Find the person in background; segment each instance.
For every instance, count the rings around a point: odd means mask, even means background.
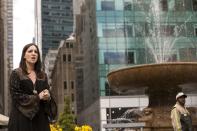
[[[183,92],[179,92],[176,96],[176,103],[173,107],[171,111],[171,115],[172,125],[174,129],[174,131],[192,131],[192,121],[191,116],[188,110],[186,109],[185,104],[185,100],[187,96]]]
[[[37,45],[33,43],[32,43],[25,45],[23,49],[20,63],[19,68],[14,69],[11,74],[10,79],[10,92],[12,100],[12,104],[9,122],[8,125],[8,131],[50,131],[49,122],[49,114],[51,99],[51,95],[49,91],[49,87],[46,74],[42,71],[41,64],[40,55],[39,50]]]

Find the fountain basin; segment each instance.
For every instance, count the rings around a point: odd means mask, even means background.
[[[107,76],[110,88],[111,88],[115,91],[123,93],[125,93],[133,88],[150,87],[154,86],[167,85],[171,84],[172,85],[178,85],[190,83],[197,83],[197,62],[174,62],[172,63],[151,64],[150,64],[134,66],[123,68],[110,72]]]

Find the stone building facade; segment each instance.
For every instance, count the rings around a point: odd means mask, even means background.
[[[7,1],[5,0],[0,0],[0,113],[4,114],[8,114],[8,75],[9,73],[8,66],[7,47]]]
[[[70,101],[71,105],[70,106],[73,114],[76,115],[77,113],[76,91],[77,90],[76,87],[79,83],[77,80],[77,78],[81,78],[81,66],[82,56],[78,54],[80,52],[77,45],[76,46],[76,41],[75,36],[70,36],[68,39],[64,40],[62,40],[59,47],[58,52],[53,70],[51,76],[52,86],[52,90],[54,94],[55,98],[57,102],[58,108],[58,112],[59,114],[63,112],[64,106],[64,98],[67,97],[69,98],[71,102]]]
[[[98,69],[98,59],[97,50],[98,52],[96,25],[96,11],[95,13],[96,5],[96,1],[88,0],[84,0],[80,8],[80,14],[76,16],[76,36],[77,44],[80,45],[83,53],[83,87],[81,91],[77,91],[77,95],[78,93],[80,95],[77,100],[82,106],[81,105],[77,116],[77,121],[79,125],[82,125],[87,124],[94,128],[92,129],[95,130],[100,130],[100,114],[99,105],[100,107],[99,98],[99,90]],[[78,100],[79,98],[81,100],[79,101]]]

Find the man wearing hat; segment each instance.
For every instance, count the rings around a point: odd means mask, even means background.
[[[172,126],[173,124],[174,131],[192,131],[192,121],[191,116],[188,110],[186,109],[185,104],[185,98],[188,96],[183,93],[184,92],[179,92],[176,96],[176,103],[173,107],[173,108],[171,112]]]

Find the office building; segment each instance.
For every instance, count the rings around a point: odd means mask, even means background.
[[[61,40],[67,38],[73,31],[73,1],[71,0],[36,0],[35,3],[35,25],[36,23],[35,30],[35,42],[38,43],[39,48],[42,50],[42,58],[45,58],[46,54],[51,47],[53,49],[58,48],[58,47]]]

